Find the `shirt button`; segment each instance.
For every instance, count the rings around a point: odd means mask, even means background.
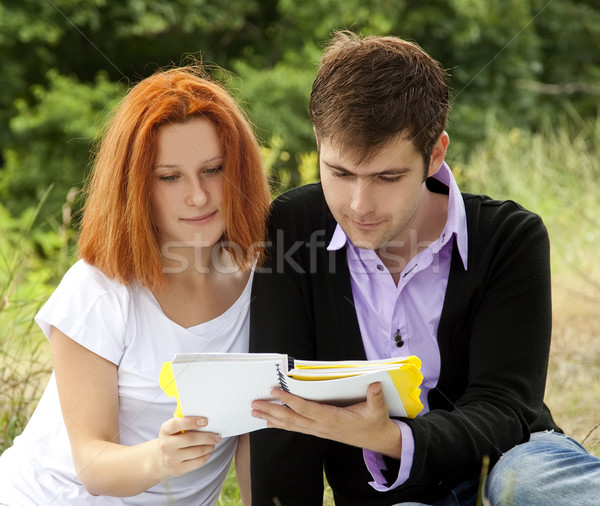
[[[383,272],[384,268],[384,266],[380,264],[377,265],[377,270],[381,272]]]

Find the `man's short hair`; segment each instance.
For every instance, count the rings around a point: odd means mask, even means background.
[[[368,36],[363,38],[348,31],[339,31],[334,34],[322,57],[317,76],[313,84],[309,108],[318,141],[326,138],[344,152],[355,154],[357,161],[368,160],[377,150],[402,135],[413,142],[416,148],[423,156],[427,170],[433,147],[445,128],[449,107],[449,96],[446,73],[438,63],[417,45],[395,37]]]

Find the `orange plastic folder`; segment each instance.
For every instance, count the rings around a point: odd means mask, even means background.
[[[206,416],[209,422],[204,430],[218,433],[225,437],[232,436],[265,428],[266,422],[251,416],[251,402],[258,399],[275,400],[270,393],[273,388],[278,387],[306,399],[338,406],[344,406],[365,401],[368,384],[381,382],[385,400],[392,417],[415,417],[423,408],[419,398],[422,375],[420,371],[421,362],[416,356],[369,361],[311,361],[293,360],[293,370],[288,370],[288,356],[284,354],[262,354],[194,353],[188,354],[177,354],[171,362],[164,363],[160,375],[160,385],[166,394],[177,399],[176,416]]]

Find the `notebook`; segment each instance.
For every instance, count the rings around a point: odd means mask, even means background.
[[[422,376],[420,370],[421,362],[416,356],[369,361],[306,361],[290,359],[286,354],[272,354],[250,353],[240,354],[218,353],[176,354],[172,362],[164,362],[160,376],[160,384],[166,395],[177,398],[177,406],[174,416],[206,416],[209,423],[203,430],[219,433],[223,438],[265,428],[266,421],[251,416],[251,402],[258,399],[275,400],[270,393],[275,386],[306,399],[338,406],[344,406],[364,401],[368,384],[381,381],[384,396],[392,417],[415,417],[423,407],[419,399]]]

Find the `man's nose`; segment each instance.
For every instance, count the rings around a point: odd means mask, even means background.
[[[349,206],[353,213],[359,217],[364,216],[373,211],[375,206],[372,179],[363,178],[357,178],[353,188],[352,198],[349,204]]]

